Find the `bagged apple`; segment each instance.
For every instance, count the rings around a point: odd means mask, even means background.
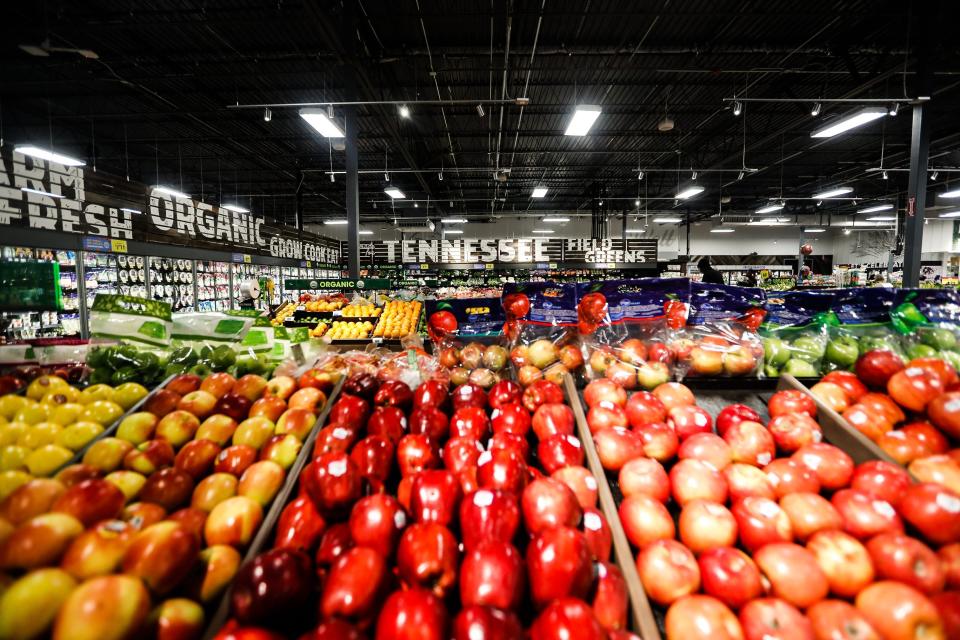
[[[764,348],[764,366],[761,372],[764,377],[779,377],[783,372],[798,377],[818,377],[826,349],[839,350],[846,348],[842,342],[834,343],[829,341],[828,325],[837,325],[839,321],[832,309],[839,291],[831,290],[814,291],[789,291],[774,296],[768,295],[766,303],[767,316],[760,332]]]
[[[763,289],[691,282],[690,310],[686,328],[675,332],[668,346],[672,352],[676,362],[675,369],[679,379],[688,376],[732,376],[745,377],[755,375],[763,360],[764,350],[757,332],[766,314],[764,307],[765,297]]]
[[[828,327],[829,338],[823,359],[822,371],[851,370],[859,357],[867,352],[877,350],[891,351],[903,358],[904,354],[900,335],[895,329],[891,321],[891,313],[894,309],[897,293],[893,288],[861,288],[838,291],[835,302],[835,311],[840,324]]]
[[[685,324],[689,297],[689,280],[685,278],[660,279],[656,278],[644,278],[578,284],[578,325],[583,355],[587,362],[586,374],[589,379],[609,378],[626,389],[652,389],[672,377],[673,356],[666,344],[670,330],[681,330]],[[602,316],[596,311],[605,305]]]
[[[960,294],[954,289],[899,289],[897,293],[896,304],[891,313],[891,321],[895,329],[901,331],[904,349],[909,359],[937,357],[945,360],[956,368],[960,365]]]
[[[526,282],[522,283],[506,283],[501,301],[508,321],[504,324],[504,333],[511,348],[509,357],[517,379],[524,387],[539,379],[544,378],[560,383],[565,373],[580,371],[583,365],[583,358],[577,341],[576,328],[578,321],[577,294],[576,285],[550,282]]]

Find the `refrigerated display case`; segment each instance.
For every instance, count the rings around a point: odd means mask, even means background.
[[[211,261],[196,261],[197,305],[198,311],[226,311],[231,308],[230,283],[230,263]]]

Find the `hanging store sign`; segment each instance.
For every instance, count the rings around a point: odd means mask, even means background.
[[[603,240],[544,238],[468,239],[426,239],[366,241],[360,243],[361,261],[377,264],[411,264],[427,270],[433,264],[464,264],[476,269],[493,268],[494,263],[555,264],[562,262],[592,264],[657,264],[657,239],[609,239]],[[342,242],[340,251],[346,253],[346,243]]]
[[[99,172],[86,172],[80,167],[68,167],[16,153],[8,146],[0,149],[0,225],[73,233],[121,241],[134,240],[222,250],[226,248],[275,257],[335,264],[340,262],[340,241],[268,222],[263,216],[229,210],[187,198],[179,197]],[[123,252],[126,248],[124,242],[118,242],[92,250]]]
[[[387,290],[392,288],[391,281],[387,279],[368,278],[364,279],[289,279],[284,281],[284,290],[347,290],[351,291],[372,290]]]

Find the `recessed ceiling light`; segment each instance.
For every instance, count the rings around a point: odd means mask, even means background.
[[[682,200],[688,199],[697,195],[704,191],[704,187],[699,185],[692,185],[682,190],[675,195],[675,199]]]
[[[813,195],[812,199],[829,199],[854,192],[852,187],[837,187]]]
[[[333,226],[338,226],[347,225],[348,221],[345,219],[332,219],[330,220],[325,220],[323,224]]]
[[[313,128],[324,137],[335,138],[340,138],[344,137],[344,133],[333,121],[324,110],[304,108],[299,111],[299,115]]]
[[[825,126],[811,133],[811,137],[816,138],[823,138],[832,137],[860,126],[887,115],[887,109],[883,107],[865,107],[861,109],[847,114]]]
[[[892,210],[893,208],[893,204],[888,203],[884,204],[873,205],[862,209],[859,209],[857,213],[862,214],[872,213],[881,211]]]
[[[65,196],[61,194],[57,194],[45,191],[45,190],[36,189],[25,187],[21,187],[21,191],[34,194],[55,198],[64,198]]]
[[[597,105],[578,105],[565,131],[565,135],[570,136],[583,136],[587,134],[601,113],[601,107]]]
[[[405,199],[406,197],[404,193],[399,189],[393,186],[389,186],[384,189],[384,191],[387,195],[394,199]]]
[[[537,234],[554,234],[555,232],[554,230],[550,229],[534,229],[533,228],[532,233]]]
[[[546,223],[565,223],[570,221],[570,218],[566,217],[548,217],[543,217],[542,221]]]
[[[682,222],[682,218],[678,217],[658,217],[653,219],[653,223],[666,224],[678,223]]]
[[[230,204],[222,205],[221,204],[221,208],[234,212],[241,213],[249,213],[250,210],[245,208],[238,205]]]
[[[84,166],[85,162],[75,158],[51,151],[30,145],[23,145],[14,148],[14,152],[66,166]]]
[[[531,197],[536,198],[542,198],[546,196],[548,189],[542,186],[537,186],[532,190]]]

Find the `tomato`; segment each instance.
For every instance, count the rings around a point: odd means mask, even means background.
[[[890,397],[885,394],[871,392],[861,397],[859,404],[866,406],[885,419],[890,425],[894,425],[905,420],[906,416],[902,410]]]
[[[781,415],[791,413],[808,413],[812,418],[816,418],[817,412],[816,404],[811,396],[804,392],[799,390],[784,390],[776,392],[772,395],[768,402],[768,411],[771,418]]]
[[[888,393],[899,405],[916,412],[922,411],[929,401],[942,394],[944,390],[944,385],[938,373],[924,367],[908,367],[890,376],[887,385]]]
[[[821,381],[834,383],[844,389],[851,402],[856,402],[869,391],[854,373],[847,371],[833,371],[823,376]]]
[[[930,402],[927,406],[927,414],[931,422],[954,439],[960,439],[960,392],[949,392],[941,395]]]
[[[513,320],[525,317],[530,312],[530,301],[528,295],[521,293],[511,293],[503,297],[502,304],[503,308],[509,319]]]

